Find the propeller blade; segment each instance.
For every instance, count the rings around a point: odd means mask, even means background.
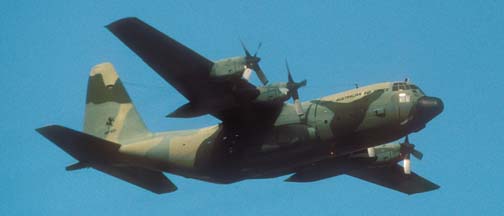
[[[298,89],[301,87],[305,86],[307,82],[306,80],[302,80],[304,81],[298,83],[294,82],[287,60],[285,60],[286,68],[288,73],[288,77],[287,88],[289,91],[290,95],[294,101],[294,105],[295,107],[296,113],[300,116],[304,115],[304,111],[303,111],[301,103],[299,99]]]
[[[410,154],[412,155],[419,160],[421,160],[423,157],[423,153],[415,149],[415,145],[410,143],[409,141],[409,137],[407,136],[406,135],[404,143],[401,143],[401,150],[400,148],[401,154],[404,154],[403,164],[404,166],[404,173],[407,174],[411,174],[411,165]]]
[[[404,159],[403,162],[404,173],[408,175],[411,174],[411,162],[409,154],[406,154]]]
[[[253,56],[256,57],[260,48],[261,48],[262,44],[262,43],[261,41],[258,45],[258,46]]]
[[[423,153],[415,149],[414,148],[411,154],[413,155],[413,156],[419,160],[422,160],[423,156]]]
[[[404,143],[401,144],[401,153],[404,154],[411,154],[416,158],[419,160],[421,160],[423,157],[423,153],[415,149],[415,145],[410,143],[409,140],[408,136],[406,136]]]
[[[269,81],[266,77],[266,76],[260,67],[256,62],[255,64],[254,64],[252,69],[256,72],[256,74],[261,82],[264,84],[262,85],[266,85]]]
[[[291,95],[294,101],[297,100],[299,100],[299,96],[297,88],[294,87],[293,89],[289,89]]]
[[[298,83],[297,82],[298,87],[303,87],[307,85],[307,80],[306,79],[302,81]]]
[[[240,40],[240,42],[245,53],[247,57],[250,57],[251,55],[247,48],[246,47],[242,40]]]
[[[288,74],[288,82],[290,83],[294,83],[290,70],[287,60],[284,62],[286,63],[286,67]]]

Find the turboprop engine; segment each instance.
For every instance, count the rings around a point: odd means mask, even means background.
[[[257,55],[258,51],[261,46],[261,42],[253,56],[248,50],[242,42],[241,44],[245,52],[245,56],[241,56],[222,59],[215,62],[210,72],[210,76],[218,78],[230,79],[243,78],[249,80],[252,70],[254,71],[264,86],[269,82],[264,73],[259,65],[261,59]]]

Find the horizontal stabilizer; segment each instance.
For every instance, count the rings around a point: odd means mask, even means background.
[[[367,181],[404,193],[411,195],[412,194],[425,192],[438,189],[439,186],[420,176],[412,172],[411,174],[404,174],[403,167],[397,164],[393,166],[389,166],[376,168],[364,168],[351,171],[345,174]]]
[[[133,184],[157,194],[167,193],[176,191],[177,187],[165,176],[159,171],[154,171],[142,168],[134,167],[119,167],[99,165],[93,165],[92,167],[100,171]]]
[[[36,129],[36,131],[54,143],[59,147],[76,159],[80,161],[87,162],[104,163],[108,161],[113,160],[118,151],[120,145],[115,143],[104,140],[97,137],[57,125],[52,125]]]
[[[36,129],[39,133],[54,143],[66,152],[79,161],[72,165],[65,167],[69,171],[91,167],[103,172],[158,194],[172,192],[176,190],[176,186],[159,171],[152,171],[147,169],[134,167],[122,166],[112,166],[118,159],[120,155],[118,152],[120,145],[94,136],[56,125]]]

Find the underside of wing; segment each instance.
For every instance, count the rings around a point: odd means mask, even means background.
[[[177,190],[177,187],[162,173],[158,171],[153,171],[142,168],[132,167],[118,167],[102,165],[92,165],[92,167],[100,171],[133,184],[150,191],[159,194],[167,193],[172,192]]]
[[[188,48],[137,18],[125,18],[109,24],[107,28],[155,71],[178,90],[182,94],[190,100],[199,97],[197,88],[209,81],[209,73],[213,64],[211,61]]]
[[[189,100],[188,104],[184,105],[167,116],[172,117],[183,117],[181,118],[193,117],[206,114],[214,114],[218,119],[223,110],[234,108],[256,97],[259,93],[255,86],[242,79],[228,80],[224,80],[209,76],[214,63],[197,53],[137,18],[125,18],[109,24],[107,28],[126,45],[132,50],[146,63],[163,78]]]
[[[110,24],[106,27],[155,71],[190,101],[167,116],[172,117],[188,118],[208,114],[215,116],[224,122],[232,121],[241,124],[246,124],[252,122],[260,122],[257,118],[268,120],[273,119],[283,104],[252,104],[251,101],[259,95],[259,90],[247,81],[242,79],[220,79],[210,75],[214,63],[197,53],[137,18],[125,18]]]
[[[411,195],[412,194],[425,192],[438,189],[439,186],[420,176],[413,172],[410,174],[404,174],[403,168],[399,164],[394,164],[396,165],[377,168],[365,168],[353,170],[345,174],[370,182],[404,193]]]

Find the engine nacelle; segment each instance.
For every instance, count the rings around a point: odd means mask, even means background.
[[[222,78],[226,79],[241,78],[243,74],[244,70],[245,72],[246,61],[245,57],[231,57],[233,58],[228,58],[219,60],[215,62],[211,70],[210,75],[211,77]]]
[[[258,89],[260,93],[255,100],[257,102],[283,102],[289,99],[290,96],[289,91],[286,86],[286,83],[277,83],[269,85],[268,85],[256,88]]]
[[[375,158],[377,159],[370,163],[371,166],[376,166],[387,165],[391,163],[395,163],[401,160],[402,160],[401,153],[400,154],[401,145],[398,143],[388,143],[381,145],[377,146],[368,148],[368,150],[356,154],[351,157],[356,158]]]
[[[373,147],[372,148],[374,149],[375,153],[376,160],[375,163],[382,163],[395,162],[401,159],[400,156],[400,148],[401,148],[400,144],[396,143],[390,143],[382,145]]]

